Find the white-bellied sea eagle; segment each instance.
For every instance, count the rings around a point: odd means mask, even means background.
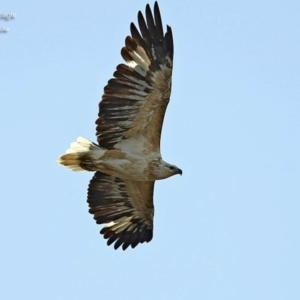
[[[165,179],[176,174],[182,174],[182,170],[175,166],[164,161],[161,156],[160,149],[161,132],[165,113],[170,97],[173,60],[173,41],[171,29],[168,25],[164,34],[158,3],[155,1],[153,14],[148,3],[145,13],[145,19],[141,12],[138,13],[138,20],[139,30],[132,22],[130,26],[131,34],[125,40],[125,45],[120,52],[127,65],[120,63],[106,86],[99,107],[96,131],[98,145],[82,137],[78,137],[71,145],[64,155],[60,156],[58,163],[74,171],[91,171],[95,173],[88,186],[88,198],[89,210],[98,224],[106,224],[100,232],[107,241],[108,246],[114,243],[114,249],[121,247],[124,251],[129,245],[133,248],[142,243],[151,241],[153,234],[153,218],[154,214],[153,193],[155,180]]]

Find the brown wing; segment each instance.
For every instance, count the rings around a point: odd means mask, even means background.
[[[121,246],[124,251],[129,245],[133,248],[142,243],[151,241],[153,234],[153,218],[154,214],[153,197],[154,182],[124,181],[119,178],[108,175],[100,172],[96,172],[89,185],[88,192],[88,201],[90,209],[89,212],[94,215],[94,218],[98,224],[108,224],[99,232],[108,240],[106,244],[110,245],[115,242],[114,246],[115,250]]]
[[[173,41],[171,28],[167,25],[167,30],[164,35],[159,8],[155,1],[153,17],[149,4],[146,7],[145,19],[140,11],[138,14],[139,32],[135,25],[131,22],[131,36],[126,37],[125,44],[121,51],[122,56],[129,65],[120,64],[105,88],[102,100],[99,105],[99,117],[96,122],[97,126],[96,128],[99,145],[108,149],[118,148],[117,143],[122,139],[127,139],[135,136],[141,134],[149,141],[152,148],[151,151],[159,151],[161,131],[165,112],[170,97],[173,54]]]

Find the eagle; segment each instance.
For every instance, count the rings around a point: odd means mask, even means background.
[[[139,31],[134,22],[130,24],[131,36],[126,36],[125,45],[121,50],[121,55],[127,64],[119,64],[104,89],[104,93],[99,104],[99,111],[96,126],[97,144],[81,136],[71,144],[65,155],[59,156],[58,163],[74,171],[91,171],[95,173],[89,184],[87,199],[89,210],[98,224],[105,224],[100,232],[107,241],[108,245],[114,244],[115,249],[121,247],[124,251],[130,246],[134,249],[139,243],[150,242],[153,236],[153,220],[154,214],[153,195],[155,181],[167,178],[176,174],[182,175],[182,170],[176,166],[163,161],[160,151],[160,139],[165,112],[170,99],[173,61],[173,40],[171,27],[167,26],[164,33],[158,2],[155,2],[153,12],[147,3],[144,16],[139,10],[138,15],[138,21]]]

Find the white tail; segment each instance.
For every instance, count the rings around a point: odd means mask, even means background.
[[[71,143],[70,147],[65,154],[59,157],[58,163],[74,171],[85,171],[88,169],[83,168],[84,162],[92,165],[94,161],[98,159],[104,154],[105,150],[101,148],[97,145],[87,139],[82,137],[78,137],[76,142]]]

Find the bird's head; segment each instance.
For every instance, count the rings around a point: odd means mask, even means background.
[[[159,174],[163,177],[161,179],[167,178],[172,176],[178,174],[182,175],[182,170],[176,166],[165,162],[162,163],[161,174]]]

